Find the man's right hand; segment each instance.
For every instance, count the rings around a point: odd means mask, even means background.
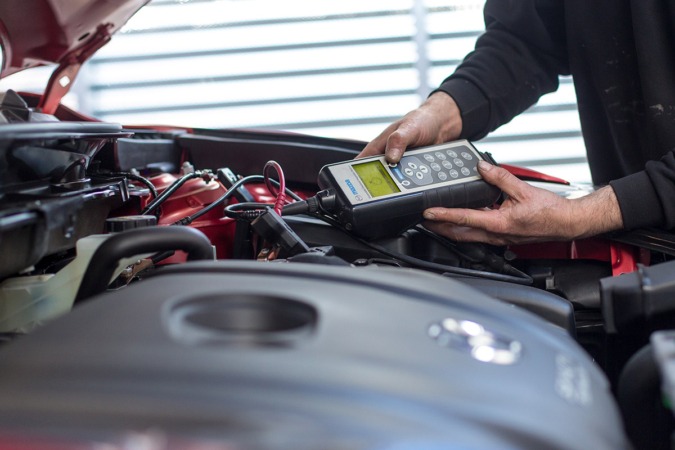
[[[398,162],[407,148],[444,143],[458,138],[462,129],[462,121],[460,111],[453,98],[444,92],[437,92],[432,95],[420,106],[389,126],[363,149],[357,158],[376,155],[384,153],[387,161],[391,163]]]
[[[425,221],[424,226],[434,232],[455,241],[482,242],[494,245],[507,245],[537,242],[565,241],[593,236],[610,231],[623,229],[624,225],[620,207],[612,186],[606,186],[586,196],[574,199],[566,199],[550,191],[533,186],[517,178],[505,169],[481,161],[477,164],[479,172],[485,181],[496,186],[506,194],[506,199],[498,209],[430,208],[424,212]]]

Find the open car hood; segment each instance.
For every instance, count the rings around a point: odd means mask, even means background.
[[[0,3],[0,36],[4,57],[0,76],[5,76],[30,67],[53,63],[61,64],[90,46],[93,41],[107,38],[125,24],[133,14],[150,0],[5,0]]]

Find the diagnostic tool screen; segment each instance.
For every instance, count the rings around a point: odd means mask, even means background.
[[[352,167],[363,183],[372,197],[377,197],[400,192],[400,190],[386,170],[378,160],[364,163],[352,165]]]

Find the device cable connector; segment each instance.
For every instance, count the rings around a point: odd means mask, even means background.
[[[327,189],[317,193],[317,194],[304,200],[288,204],[283,207],[283,215],[312,214],[322,211],[327,213],[331,211],[335,208],[336,202],[335,191],[332,189]]]
[[[282,251],[286,254],[279,257],[291,256],[309,251],[309,247],[272,208],[268,207],[266,211],[252,222],[251,225],[255,232],[268,242],[279,246]]]

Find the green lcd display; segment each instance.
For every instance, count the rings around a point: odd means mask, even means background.
[[[360,164],[354,164],[352,167],[361,180],[372,197],[377,197],[400,192],[400,190],[386,170],[379,161],[373,161]]]

